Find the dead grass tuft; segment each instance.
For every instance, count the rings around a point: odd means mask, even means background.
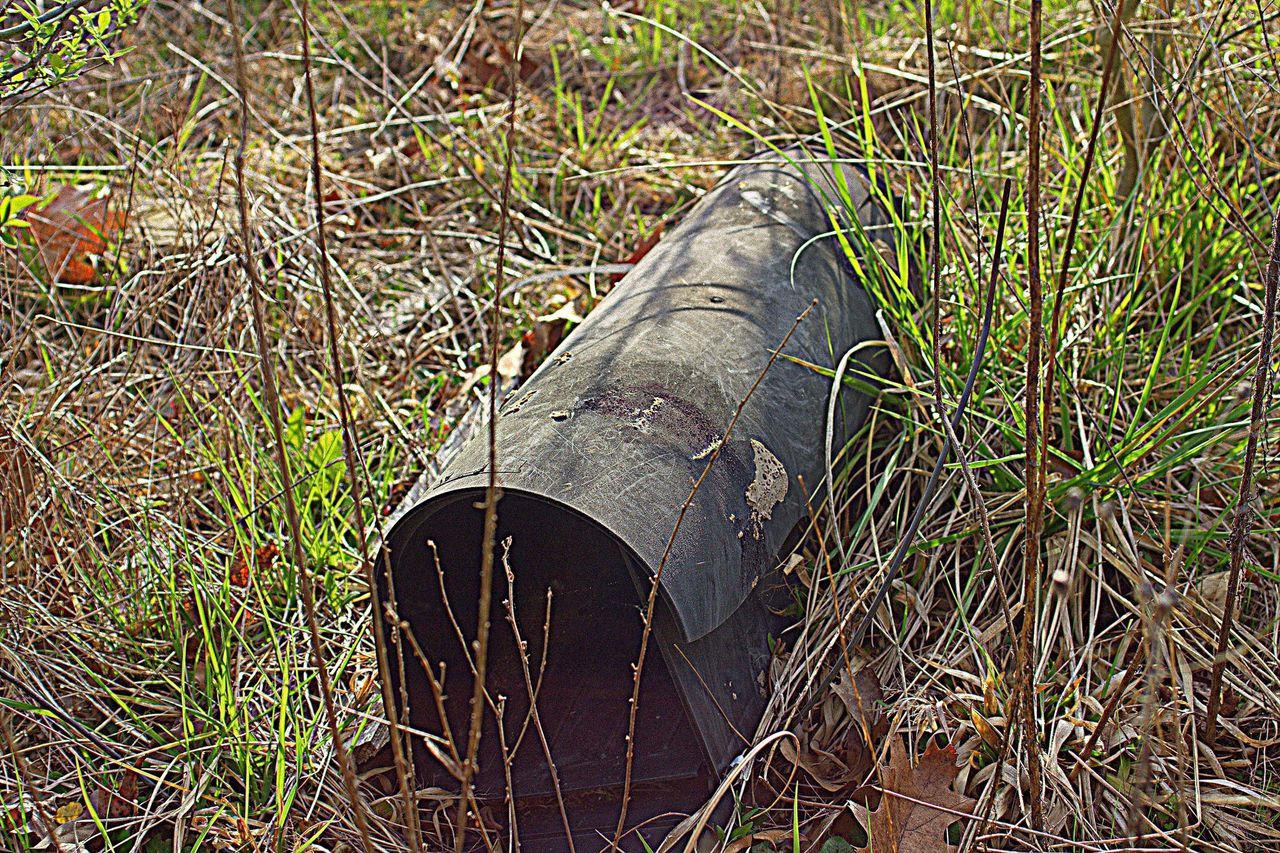
[[[833,851],[867,843],[856,815],[883,814],[905,762],[955,749],[954,802],[978,801],[972,813],[942,827],[962,849],[1276,850],[1280,840],[1280,544],[1273,356],[1259,366],[1277,163],[1276,20],[1250,3],[1186,9],[1165,3],[1044,4],[1038,227],[1028,228],[1030,18],[1015,6],[934,4],[936,134],[926,119],[931,64],[919,4],[525,3],[505,253],[500,253],[514,4],[313,3],[313,55],[320,181],[312,175],[298,11],[290,0],[241,3],[249,130],[244,156],[248,233],[241,231],[234,166],[239,106],[230,27],[220,6],[153,0],[118,62],[0,113],[0,158],[14,192],[106,191],[123,230],[87,240],[91,275],[65,281],[30,244],[0,251],[0,709],[7,747],[0,768],[0,833],[15,850],[35,847],[53,824],[64,850],[81,842],[116,849],[334,848],[360,842],[330,741],[316,658],[326,661],[338,718],[358,758],[382,715],[360,530],[374,530],[486,395],[488,354],[508,354],[558,307],[585,314],[609,291],[616,268],[757,144],[825,131],[905,199],[900,251],[873,274],[897,371],[863,435],[835,453],[831,501],[815,490],[816,520],[791,567],[805,617],[780,643],[758,753],[724,788],[739,804],[723,842]],[[987,355],[937,485],[884,604],[868,609],[940,454],[980,336],[986,285],[997,282]],[[1025,455],[1042,447],[1026,421],[1032,326],[1053,346],[1043,385],[1043,528],[1027,536]],[[364,786],[372,846],[407,850],[402,795]],[[456,802],[421,791],[424,848],[452,847]],[[268,339],[259,353],[241,245],[255,245]],[[313,656],[300,594],[302,561],[314,576],[319,654]],[[1039,255],[1052,306],[1031,318],[1029,253]],[[286,517],[272,417],[294,482],[296,529]],[[924,259],[927,230],[937,257],[937,285],[923,285],[905,259]],[[323,292],[313,212],[324,211],[331,294]],[[993,249],[1004,185],[1014,182],[1003,252]],[[267,404],[263,368],[279,380],[279,409]],[[1014,706],[1021,679],[1030,727]]]

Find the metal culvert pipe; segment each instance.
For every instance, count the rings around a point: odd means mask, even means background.
[[[522,842],[555,850],[565,843],[544,750],[526,724],[529,702],[521,656],[501,602],[512,599],[536,690],[539,714],[575,836],[601,847],[599,831],[611,837],[623,781],[629,703],[645,600],[669,542],[654,622],[653,644],[641,685],[629,827],[666,812],[700,805],[710,785],[747,746],[763,711],[771,638],[785,626],[777,560],[808,512],[798,477],[811,490],[823,482],[830,378],[813,367],[831,369],[852,348],[856,373],[879,375],[888,365],[879,337],[874,305],[834,231],[837,223],[865,269],[875,242],[894,248],[890,219],[860,168],[822,162],[802,149],[768,153],[735,168],[631,271],[498,412],[498,537],[509,540],[514,597],[501,566],[496,569],[487,690],[506,699],[503,721],[487,712],[475,784],[478,800],[493,800],[498,821],[505,817],[504,749],[513,756],[510,771]],[[477,620],[484,493],[488,475],[487,437],[481,429],[445,466],[434,485],[394,523],[385,540],[399,611],[437,675],[444,672],[443,697],[436,696],[420,660],[404,646],[409,725],[436,735],[450,729],[463,749],[472,689],[468,656]],[[838,450],[863,423],[870,397],[846,388],[834,409],[833,444]],[[415,762],[420,783],[456,789],[458,783],[422,739],[415,740]],[[747,404],[671,541],[678,516],[743,399]],[[799,314],[816,302],[772,367],[763,369]],[[657,821],[644,830],[651,842],[674,821]]]

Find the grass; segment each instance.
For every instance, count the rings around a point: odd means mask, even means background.
[[[952,827],[962,848],[1273,850],[1280,842],[1280,674],[1274,400],[1267,392],[1237,612],[1230,630],[1216,734],[1205,727],[1250,423],[1276,176],[1275,24],[1250,3],[1192,12],[1149,2],[1127,9],[1094,165],[1083,175],[1111,12],[1056,0],[1044,6],[1040,245],[1048,327],[1077,191],[1085,184],[1064,296],[1046,434],[1042,583],[1024,591],[1029,303],[1027,210],[1029,17],[1015,5],[934,3],[938,137],[929,142],[923,3],[731,4],[653,0],[606,9],[581,2],[527,5],[499,352],[566,300],[585,313],[609,292],[609,275],[589,273],[519,282],[543,271],[619,263],[748,152],[806,135],[864,163],[905,201],[897,254],[864,265],[896,350],[895,372],[864,434],[838,453],[834,508],[822,508],[803,547],[803,629],[784,640],[760,737],[790,729],[805,749],[840,753],[856,726],[831,686],[814,692],[837,652],[837,613],[848,631],[862,618],[946,440],[934,394],[950,415],[972,364],[991,266],[999,268],[990,343],[951,455],[889,598],[849,653],[884,684],[892,731],[955,744],[963,763],[957,786],[979,800],[978,817]],[[0,846],[31,850],[43,834],[35,824],[79,813],[61,832],[108,850],[326,848],[357,840],[331,748],[310,648],[242,266],[231,155],[239,127],[230,34],[219,8],[154,0],[116,63],[33,99],[0,106],[0,156],[16,186],[39,194],[64,183],[109,186],[129,224],[92,285],[60,286],[21,251],[4,254],[0,348],[0,529],[4,593],[0,607],[0,696],[7,748],[0,766]],[[301,553],[315,580],[320,633],[341,719],[354,741],[382,715],[357,528],[372,530],[485,396],[508,104],[500,47],[512,35],[512,6],[316,3],[313,24],[324,204],[350,420],[373,494],[358,504],[345,455],[310,213],[314,200],[296,11],[282,0],[241,4],[251,105],[246,172],[287,455],[296,485]],[[862,842],[841,791],[767,751],[725,835],[770,837],[779,849],[814,849],[835,835]],[[404,845],[398,797],[373,802],[369,828],[380,850]],[[938,293],[922,274],[934,198],[928,159],[938,156]],[[1030,834],[1029,750],[1043,764],[1042,834]],[[1005,180],[1013,182],[1003,257],[991,257]],[[1027,686],[1037,742],[1018,724],[1012,697]],[[1030,686],[1015,667],[1015,636],[1028,627]],[[452,837],[423,821],[429,850]]]

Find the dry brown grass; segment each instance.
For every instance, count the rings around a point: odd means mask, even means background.
[[[278,849],[358,843],[327,736],[291,546],[298,543],[316,576],[321,638],[338,706],[353,738],[382,714],[357,527],[376,524],[484,398],[505,152],[502,47],[512,35],[512,5],[316,4],[314,52],[329,257],[351,421],[375,496],[357,507],[343,457],[316,247],[297,8],[287,0],[243,4],[251,112],[245,176],[290,459],[299,482],[300,537],[289,537],[241,259],[232,155],[239,135],[233,52],[220,6],[155,1],[131,38],[134,52],[34,101],[0,108],[0,156],[17,182],[42,191],[68,182],[108,186],[128,225],[91,286],[52,284],[34,256],[6,252],[0,271],[0,702],[13,742],[0,766],[0,847],[35,843],[22,824],[80,804],[63,840],[101,835],[88,813],[100,813],[115,849]],[[963,849],[1280,849],[1280,542],[1273,389],[1263,382],[1255,497],[1247,507],[1238,611],[1229,629],[1216,738],[1205,740],[1210,683],[1228,584],[1228,535],[1244,468],[1275,178],[1277,24],[1267,7],[1126,5],[1114,81],[1074,240],[1058,330],[1048,416],[1041,584],[1024,588],[1027,211],[1015,190],[988,354],[953,454],[887,603],[848,654],[883,686],[882,721],[859,719],[847,678],[823,682],[878,584],[946,440],[934,400],[953,407],[972,360],[1004,179],[1024,187],[1027,164],[1028,21],[1014,7],[937,4],[940,369],[934,378],[932,304],[899,285],[885,311],[897,371],[864,435],[838,453],[834,512],[824,501],[792,573],[806,606],[773,669],[773,697],[757,738],[794,731],[800,752],[770,743],[729,788],[740,803],[731,832],[799,829],[802,849],[859,833],[847,804],[875,799],[876,763],[852,773],[849,749],[868,735],[882,763],[894,738],[946,738],[963,762],[956,788],[978,799],[977,816],[954,826]],[[833,125],[842,149],[867,159],[907,201],[906,249],[920,257],[931,196],[925,100],[929,77],[921,6],[633,3],[614,13],[585,3],[527,3],[499,353],[565,301],[586,313],[611,287],[602,266],[621,262],[763,137],[780,141]],[[1111,10],[1050,2],[1045,12],[1041,248],[1046,283],[1057,283],[1104,65]],[[1014,719],[1015,637],[1026,626],[1036,743]],[[399,797],[369,794],[373,843],[382,850],[405,846]],[[422,824],[428,850],[450,844],[449,809]],[[1044,792],[1030,790],[1031,756],[1042,765]],[[1043,804],[1043,826],[1031,830],[1031,800]],[[110,809],[133,779],[137,799]]]

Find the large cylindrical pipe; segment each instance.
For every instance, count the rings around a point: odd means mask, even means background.
[[[622,777],[628,702],[645,598],[665,552],[653,641],[662,654],[646,665],[636,743],[636,778],[703,785],[744,749],[763,710],[769,639],[780,627],[769,601],[778,555],[808,510],[798,478],[812,491],[824,478],[831,368],[853,349],[852,374],[875,375],[887,366],[873,306],[860,278],[876,262],[875,243],[894,248],[890,217],[862,170],[795,149],[762,155],[734,169],[654,247],[498,412],[499,537],[510,537],[515,609],[533,679],[545,668],[537,704],[563,790],[615,791]],[[453,733],[466,732],[471,691],[469,648],[475,631],[483,496],[488,477],[487,437],[483,428],[450,460],[426,495],[398,519],[385,538],[399,607],[431,665],[445,664],[444,696],[438,698],[417,657],[406,652],[410,723],[439,734],[447,722]],[[484,729],[478,790],[482,797],[503,793],[502,748],[514,746],[529,704],[520,653],[501,604],[494,604],[489,695],[507,697],[503,732],[491,718]],[[520,738],[514,764],[514,795],[531,801],[550,795],[550,777],[538,738]],[[838,398],[832,430],[837,450],[859,428],[870,402],[867,394],[847,389]],[[567,808],[576,832],[603,822],[598,800]],[[422,747],[417,767],[425,780],[446,785],[448,772]],[[768,361],[795,321],[816,300],[769,370]],[[507,574],[498,566],[494,602],[509,599]],[[691,489],[713,457],[716,461],[675,529]],[[725,432],[742,401],[747,401],[727,442]]]

